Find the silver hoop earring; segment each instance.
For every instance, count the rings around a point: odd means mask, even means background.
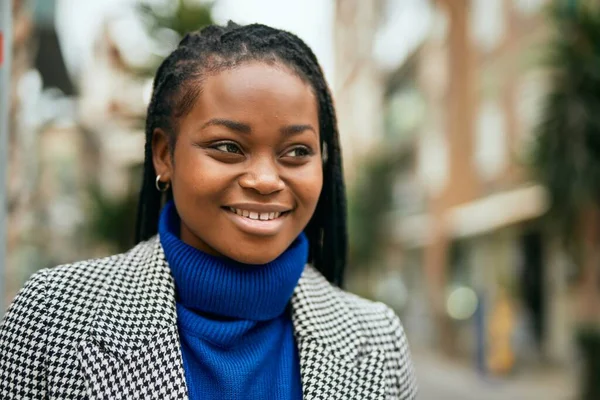
[[[322,161],[324,165],[327,162],[328,158],[327,144],[324,142],[323,141],[322,148]]]
[[[156,178],[155,184],[156,188],[159,192],[165,192],[169,189],[170,185],[170,183],[169,182],[165,182],[163,187],[161,184],[162,182],[160,181],[161,175],[159,174]]]

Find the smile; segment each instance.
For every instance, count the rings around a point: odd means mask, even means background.
[[[229,207],[230,211],[238,215],[252,220],[256,220],[267,221],[276,219],[281,216],[282,212],[258,212],[240,209]]]
[[[268,206],[264,205],[243,205],[241,204],[236,207],[230,206],[224,207],[226,214],[236,227],[247,234],[259,236],[273,236],[280,232],[285,226],[289,216],[292,211],[290,208],[277,205]]]

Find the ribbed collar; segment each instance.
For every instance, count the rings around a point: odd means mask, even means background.
[[[308,241],[303,232],[286,251],[273,261],[263,265],[252,265],[240,263],[230,259],[213,256],[188,245],[179,239],[180,220],[173,202],[169,202],[162,210],[159,223],[159,237],[175,281],[177,296],[177,302],[189,309],[226,317],[262,321],[274,318],[283,313],[300,278],[307,260],[308,250]]]

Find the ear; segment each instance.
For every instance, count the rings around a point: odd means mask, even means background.
[[[162,128],[157,128],[153,131],[152,140],[152,144],[153,164],[157,175],[161,175],[161,181],[166,182],[170,181],[171,179],[173,167],[172,152],[170,148],[170,141],[167,133]]]

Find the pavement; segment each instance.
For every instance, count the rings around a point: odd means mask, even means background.
[[[573,371],[568,371],[564,369],[534,368],[514,374],[506,378],[486,378],[479,375],[473,365],[449,360],[437,355],[421,353],[413,354],[419,387],[419,400],[533,400],[567,400],[576,399],[576,380]]]

